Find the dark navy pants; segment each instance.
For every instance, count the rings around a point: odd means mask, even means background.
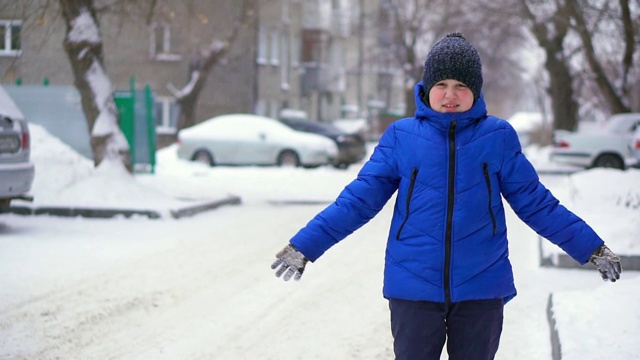
[[[498,349],[500,336],[502,331],[504,303],[502,299],[464,301],[455,303],[442,303],[423,301],[411,301],[396,299],[389,299],[389,304],[391,316],[391,328],[394,341],[394,349],[396,360],[439,360],[446,339],[449,360],[484,360],[493,359]]]

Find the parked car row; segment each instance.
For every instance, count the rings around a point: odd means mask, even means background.
[[[640,143],[634,139],[634,132],[638,134],[640,126],[640,113],[626,113],[611,116],[602,127],[588,131],[571,132],[559,130],[554,133],[554,147],[550,154],[551,160],[557,163],[571,165],[585,168],[604,167],[623,169],[640,164]]]
[[[35,174],[34,164],[30,160],[30,138],[27,121],[23,114],[17,106],[2,87],[0,87],[0,213],[8,211],[11,201],[15,199],[31,200],[33,198],[27,193],[30,191]]]
[[[283,114],[277,119],[250,114],[235,114],[216,116],[190,128],[180,131],[178,135],[178,156],[183,159],[202,162],[211,166],[218,165],[266,165],[316,167],[329,164],[339,168],[347,168],[352,164],[363,160],[366,155],[366,140],[361,132],[350,132],[329,124],[310,121],[304,116],[294,112]],[[586,168],[601,167],[624,169],[633,166],[640,166],[640,113],[615,114],[602,126],[595,129],[572,132],[559,130],[554,133],[554,145],[550,155],[553,162]]]
[[[334,141],[325,136],[297,131],[275,119],[251,114],[229,114],[214,117],[186,129],[181,130],[178,134],[178,158],[202,162],[211,166],[218,165],[267,165],[315,167],[333,163],[338,156],[338,149]]]

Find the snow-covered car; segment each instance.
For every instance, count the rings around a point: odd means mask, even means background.
[[[22,112],[2,87],[0,87],[0,213],[8,211],[11,201],[15,199],[32,200],[32,196],[28,194],[31,188],[35,174],[35,168],[30,159],[30,136],[27,121]]]
[[[181,130],[178,134],[178,157],[182,159],[201,162],[211,165],[266,165],[314,167],[331,164],[338,155],[337,145],[330,139],[324,136],[296,131],[275,119],[251,114],[228,114],[214,117],[191,127]]]
[[[611,116],[602,126],[586,131],[571,132],[559,130],[554,133],[554,146],[550,153],[550,158],[553,162],[587,168],[598,167],[604,167],[624,169],[636,163],[629,145],[634,132],[640,125],[640,113],[626,113]]]

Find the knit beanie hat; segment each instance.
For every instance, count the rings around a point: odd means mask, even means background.
[[[466,40],[462,34],[458,32],[454,32],[448,34],[434,45],[428,54],[425,62],[423,76],[423,83],[424,87],[427,92],[438,82],[443,80],[450,79],[456,80],[465,84],[473,93],[475,99],[479,98],[483,82],[480,56],[474,46]]]

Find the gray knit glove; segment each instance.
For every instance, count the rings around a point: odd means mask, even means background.
[[[271,266],[272,269],[277,269],[275,275],[279,277],[284,274],[283,279],[286,281],[290,280],[293,275],[294,280],[299,280],[304,272],[304,269],[308,261],[308,259],[292,245],[289,244],[276,255],[277,259]]]
[[[622,270],[620,262],[620,257],[614,254],[607,246],[603,244],[597,249],[594,252],[589,259],[590,262],[595,265],[601,276],[604,281],[610,280],[610,281],[614,282],[620,278],[620,274]]]

